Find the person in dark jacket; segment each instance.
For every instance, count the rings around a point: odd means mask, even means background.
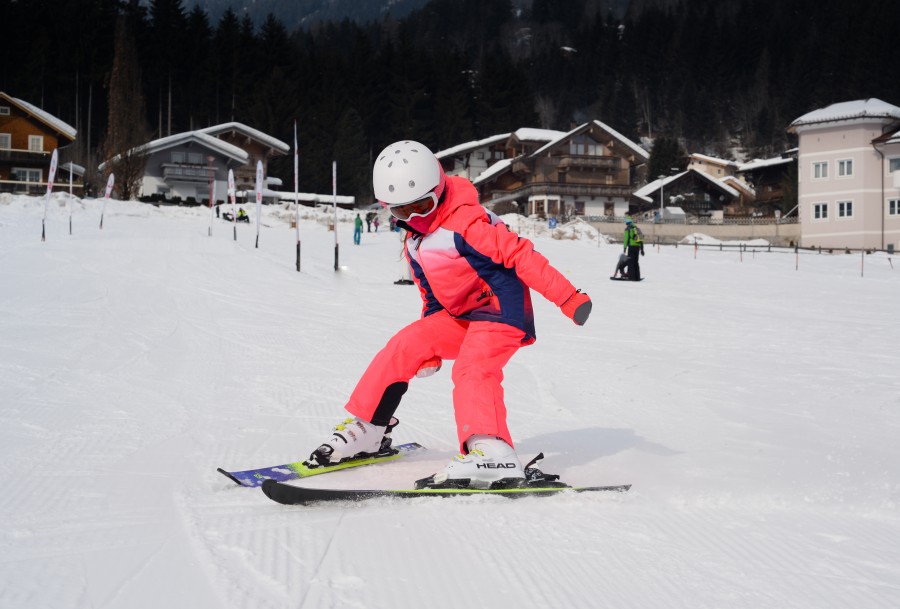
[[[644,251],[641,233],[630,217],[626,217],[626,227],[623,238],[624,246],[624,251],[628,256],[629,260],[627,274],[629,280],[636,281],[641,281],[639,259],[639,255],[643,257]]]

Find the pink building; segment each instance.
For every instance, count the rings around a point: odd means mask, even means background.
[[[876,99],[870,99],[839,103],[805,114],[791,123],[788,131],[797,134],[799,139],[799,213],[801,225],[801,247],[900,249],[900,108]]]

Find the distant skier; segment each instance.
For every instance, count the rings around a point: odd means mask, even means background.
[[[359,213],[358,212],[354,221],[354,233],[353,240],[355,245],[359,245],[361,243],[362,225],[363,223]]]
[[[639,257],[644,255],[642,236],[639,228],[635,225],[630,217],[625,218],[626,227],[623,238],[624,246],[624,252],[627,253],[629,260],[627,274],[629,280],[636,281],[641,281]]]
[[[455,360],[452,372],[454,410],[461,453],[433,478],[433,484],[466,479],[480,488],[502,478],[524,479],[524,472],[512,443],[501,384],[504,366],[520,347],[536,341],[530,288],[536,289],[578,325],[584,325],[591,311],[591,298],[578,290],[538,252],[530,241],[509,231],[496,215],[480,206],[474,185],[463,177],[447,177],[433,153],[421,143],[402,140],[387,147],[376,159],[373,171],[374,194],[408,232],[404,247],[423,301],[422,317],[397,332],[372,360],[344,407],[353,416],[337,426],[330,438],[310,455],[311,465],[333,464],[358,456],[378,453],[398,420],[393,416],[413,376],[430,376],[440,368],[443,359]]]

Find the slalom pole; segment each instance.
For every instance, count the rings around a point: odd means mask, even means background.
[[[235,196],[236,196],[233,170],[229,169],[228,174],[228,194],[230,198],[232,210],[232,217],[234,238],[235,242],[237,240],[236,229],[236,215]]]
[[[71,201],[73,197],[73,164],[70,160],[69,165],[69,198],[67,202],[67,205],[69,213],[69,231],[70,237],[72,234],[72,205]]]
[[[337,198],[336,189],[336,161],[333,161],[332,173],[333,191],[334,226],[334,236],[335,240],[334,253],[334,270],[339,271],[339,253],[338,234],[337,217],[336,196]]]
[[[295,118],[294,125],[294,187],[295,209],[296,243],[296,268],[297,272],[301,272],[301,245],[299,223],[300,216],[299,211],[298,176],[298,157],[297,134],[297,122]]]
[[[256,177],[256,226],[257,230],[256,235],[256,242],[255,247],[258,248],[260,227],[260,222],[262,198],[263,178],[263,168],[261,160],[257,162]]]
[[[209,232],[208,236],[212,237],[212,231],[214,211],[214,204],[216,192],[216,188],[215,181],[211,181],[210,198],[210,219]]]
[[[42,242],[46,242],[46,221],[49,203],[49,198],[52,191],[58,160],[58,149],[54,149],[51,158],[51,162],[48,177],[47,188],[45,198],[44,213],[42,221]]]
[[[111,173],[108,179],[107,185],[106,187],[104,200],[101,212],[100,226],[99,227],[102,231],[103,227],[103,222],[105,211],[106,205],[110,198],[113,187],[115,182],[115,178],[113,173]]]
[[[864,249],[862,250],[861,251],[861,277],[864,277],[864,267],[865,253],[865,249]]]

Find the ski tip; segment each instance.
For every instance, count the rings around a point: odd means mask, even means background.
[[[217,468],[217,471],[222,474],[235,483],[240,486],[246,486],[241,481],[236,478],[229,472],[221,468]]]

